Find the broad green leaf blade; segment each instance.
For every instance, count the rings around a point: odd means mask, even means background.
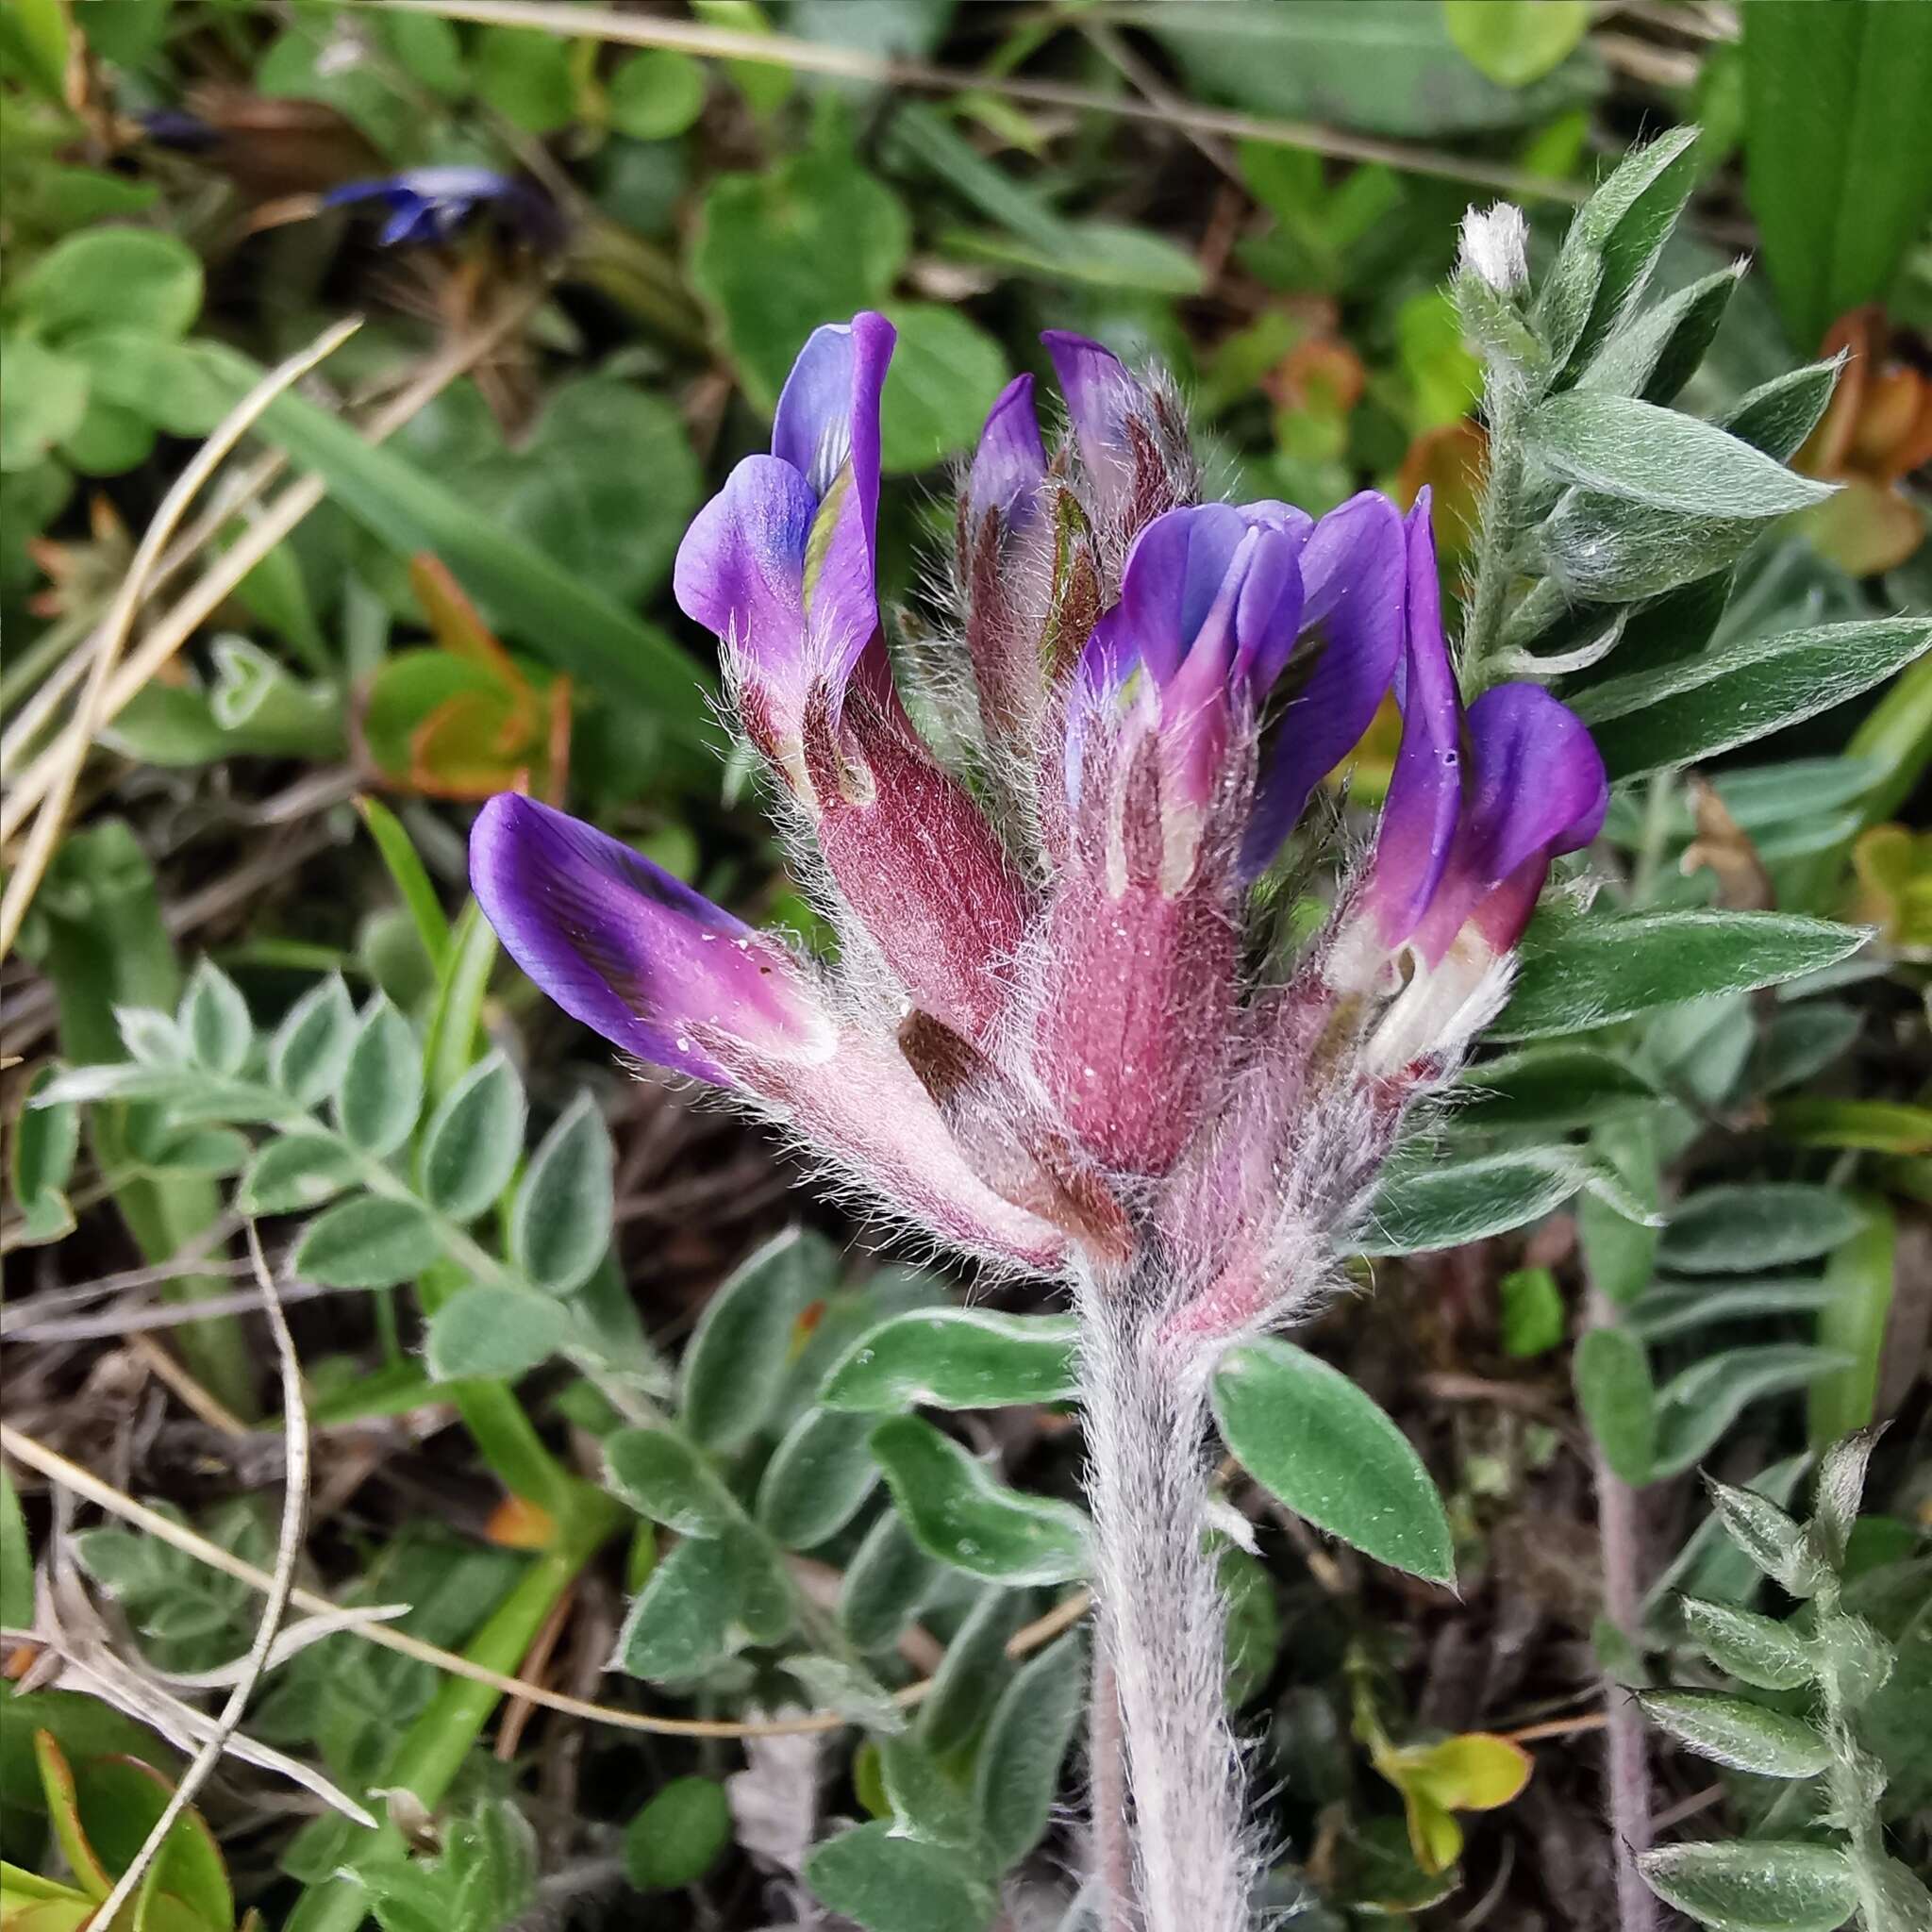
[[[707,1776],[686,1775],[662,1786],[631,1821],[625,1833],[623,1854],[625,1877],[633,1889],[645,1893],[683,1889],[701,1880],[733,1840],[732,1817],[724,1784]]]
[[[891,1823],[877,1821],[836,1834],[818,1845],[807,1859],[804,1875],[815,1897],[866,1932],[986,1932],[997,1914],[999,1902],[995,1887],[976,1862],[961,1852],[896,1835]]]
[[[428,1324],[426,1355],[431,1373],[440,1382],[477,1376],[512,1380],[541,1365],[563,1348],[573,1331],[569,1309],[547,1297],[510,1287],[481,1285],[462,1289],[435,1311]]]
[[[324,1205],[354,1183],[359,1168],[355,1153],[333,1135],[301,1128],[266,1141],[248,1168],[237,1194],[236,1205],[244,1214],[260,1215],[305,1211]]]
[[[358,1026],[335,1099],[335,1115],[345,1138],[362,1153],[380,1158],[397,1151],[414,1128],[425,1097],[421,1053],[413,1029],[386,995],[378,994],[367,1008]]]
[[[1214,1376],[1211,1398],[1216,1420],[1229,1448],[1253,1476],[1299,1516],[1379,1560],[1439,1583],[1454,1580],[1453,1544],[1440,1497],[1422,1461],[1395,1424],[1347,1376],[1286,1341],[1272,1338],[1229,1350]]]
[[[1010,1670],[1005,1648],[1022,1622],[1026,1595],[995,1585],[989,1588],[957,1631],[934,1677],[932,1690],[918,1710],[916,1733],[933,1753],[943,1757],[969,1744],[993,1707]]]
[[[1651,1719],[1697,1754],[1732,1769],[1780,1778],[1809,1777],[1823,1771],[1831,1759],[1830,1748],[1824,1737],[1803,1719],[1717,1691],[1690,1690],[1639,1692],[1639,1700]]]
[[[1750,1321],[1818,1310],[1831,1300],[1833,1291],[1824,1281],[1800,1276],[1774,1276],[1740,1281],[1703,1278],[1688,1281],[1659,1281],[1626,1309],[1625,1325],[1646,1341],[1667,1340],[1723,1323]]]
[[[183,994],[176,1021],[193,1063],[224,1076],[240,1074],[255,1035],[245,1000],[231,979],[210,961],[204,959],[197,965]]]
[[[827,1407],[866,1412],[927,1404],[954,1410],[1073,1400],[1078,1391],[1074,1354],[1078,1329],[1073,1317],[1008,1314],[981,1308],[952,1307],[902,1313],[867,1332],[826,1378],[819,1398]]]
[[[724,1540],[686,1539],[656,1566],[633,1603],[617,1641],[616,1655],[620,1667],[629,1674],[649,1679],[677,1680],[700,1674],[725,1655],[743,1602],[745,1573],[738,1552]]]
[[[1785,728],[1857,696],[1898,672],[1932,647],[1932,619],[1907,617],[1827,625],[1777,637],[1751,639],[1707,652],[1667,670],[1606,680],[1575,698],[1576,712],[1588,723],[1613,780],[1702,760]]]
[[[669,1427],[656,1426],[621,1429],[607,1438],[604,1445],[609,1491],[645,1517],[686,1537],[717,1538],[741,1525],[744,1517],[734,1497],[702,1453]]]
[[[1656,1393],[1647,1355],[1641,1341],[1621,1327],[1599,1327],[1581,1337],[1574,1355],[1573,1374],[1580,1408],[1593,1437],[1614,1473],[1632,1487],[1642,1487],[1654,1477],[1658,1424]]]
[[[1693,1466],[1711,1451],[1746,1407],[1775,1394],[1807,1388],[1830,1370],[1842,1365],[1843,1357],[1832,1351],[1800,1342],[1755,1344],[1724,1351],[1697,1361],[1671,1380],[1659,1394],[1657,1472],[1659,1476],[1673,1475]]]
[[[588,1281],[609,1245],[613,1213],[613,1158],[608,1133],[591,1095],[581,1092],[544,1138],[533,1157],[516,1196],[510,1214],[509,1249],[512,1261],[531,1281],[556,1294],[572,1294]]]
[[[916,1737],[897,1736],[882,1739],[879,1748],[880,1774],[895,1824],[904,1835],[924,1842],[962,1849],[973,1848],[979,1837],[978,1817],[961,1787],[938,1762],[929,1748]]]
[[[1089,1682],[1084,1634],[1076,1630],[1064,1636],[1020,1670],[998,1702],[976,1757],[975,1792],[981,1830],[1001,1870],[1013,1866],[1038,1844],[1047,1829],[1063,1759],[1087,1700]]]
[[[1813,1676],[1810,1649],[1802,1637],[1785,1624],[1735,1607],[1685,1597],[1678,1605],[1688,1637],[1724,1672],[1744,1683],[1767,1690],[1795,1690]]]
[[[1764,1182],[1706,1189],[1677,1207],[1658,1246],[1662,1266],[1686,1274],[1749,1274],[1814,1258],[1853,1239],[1867,1224],[1858,1201],[1839,1190],[1811,1184]]]
[[[914,1539],[905,1517],[896,1509],[887,1508],[874,1520],[846,1569],[839,1605],[840,1624],[853,1646],[870,1656],[890,1649],[913,1617],[940,1574],[938,1565]]]
[[[1533,7],[1490,5],[1490,0],[1443,0],[1446,30],[1461,54],[1490,78],[1506,87],[1523,87],[1553,71],[1579,44],[1588,29],[1591,10],[1586,0],[1557,0]]]
[[[1812,349],[1837,316],[1886,295],[1907,247],[1923,236],[1932,209],[1932,126],[1924,110],[1932,92],[1932,18],[1919,6],[1864,5],[1819,8],[1777,0],[1743,8],[1746,192],[1759,226],[1766,264],[1796,347]]]
[[[1832,493],[1831,486],[1796,475],[1728,433],[1695,418],[1631,397],[1577,390],[1549,398],[1529,418],[1530,446],[1535,457],[1557,477],[1584,489],[1680,515],[1729,519],[1774,518],[1822,501]]]
[[[1810,1396],[1809,1433],[1813,1445],[1823,1445],[1868,1425],[1874,1417],[1898,1276],[1899,1248],[1897,1221],[1890,1204],[1876,1193],[1850,1197],[1863,1216],[1863,1225],[1832,1247],[1824,1284],[1830,1296],[1822,1307],[1816,1333],[1819,1343],[1840,1354],[1842,1366],[1817,1378]]]
[[[1676,1844],[1656,1848],[1640,1856],[1639,1864],[1647,1884],[1665,1901],[1716,1932],[1833,1932],[1846,1921],[1857,1902],[1857,1886],[1845,1854],[1826,1845],[1744,1840]]]
[[[322,1286],[342,1288],[383,1288],[414,1277],[442,1255],[442,1244],[435,1225],[416,1203],[358,1193],[328,1208],[308,1224],[295,1249],[291,1266],[295,1275]]]
[[[472,1221],[495,1200],[508,1183],[522,1151],[526,1109],[522,1083],[500,1051],[478,1062],[452,1089],[427,1123],[419,1158],[424,1195],[437,1210],[458,1222]]]
[[[876,1424],[870,1441],[897,1506],[923,1549],[939,1559],[975,1575],[1010,1584],[1063,1582],[1085,1574],[1088,1562],[1088,1522],[1080,1509],[1057,1500],[1030,1496],[999,1483],[981,1462],[930,1424],[915,1417],[897,1417]]]
[[[1522,1049],[1488,1059],[1468,1069],[1459,1083],[1456,1124],[1488,1130],[1560,1132],[1595,1124],[1611,1115],[1642,1109],[1659,1099],[1658,1089],[1626,1058],[1591,1046],[1569,1043]]]
[[[682,1360],[680,1407],[683,1423],[695,1441],[717,1452],[741,1447],[766,1423],[777,1400],[800,1318],[808,1307],[831,1293],[838,1283],[838,1256],[821,1237],[793,1228],[755,1252],[719,1288],[707,1305]]]
[[[874,1418],[814,1407],[802,1413],[779,1442],[759,1481],[753,1513],[759,1525],[785,1548],[808,1551],[837,1533],[858,1512],[879,1477],[868,1442]]]
[[[356,1035],[356,1019],[348,990],[340,975],[332,975],[308,991],[290,1010],[271,1040],[269,1058],[270,1076],[275,1085],[305,1108],[315,1106],[335,1091],[341,1079]]]
[[[1869,934],[1860,928],[1790,914],[1720,911],[1666,911],[1574,922],[1543,934],[1533,927],[1521,951],[1518,980],[1494,1034],[1511,1040],[1543,1038],[1613,1024],[1653,1009],[1797,979],[1848,958],[1865,943]]]
[[[1649,1211],[1636,1202],[1613,1169],[1585,1149],[1560,1146],[1519,1149],[1436,1166],[1407,1165],[1384,1180],[1364,1213],[1364,1229],[1353,1251],[1374,1257],[1451,1248],[1534,1222],[1587,1189],[1614,1210],[1640,1224]]]
[[[1708,1477],[1705,1478],[1717,1517],[1724,1532],[1751,1562],[1793,1596],[1809,1597],[1830,1580],[1830,1572],[1808,1542],[1804,1528],[1774,1501],[1754,1490],[1739,1489]]]
[[[335,503],[403,558],[426,550],[438,556],[507,629],[595,690],[627,697],[688,743],[707,746],[712,741],[705,697],[711,680],[658,628],[648,625],[462,500],[425,471],[393,451],[371,444],[354,428],[297,395],[285,393],[262,417],[258,432],[323,477]],[[233,400],[238,400],[262,373],[241,357],[231,357]]]

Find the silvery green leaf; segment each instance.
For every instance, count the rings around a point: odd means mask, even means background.
[[[1627,1059],[1590,1045],[1566,1042],[1523,1048],[1492,1058],[1466,1070],[1457,1087],[1457,1125],[1517,1132],[1531,1128],[1556,1133],[1591,1125],[1610,1116],[1654,1105],[1660,1096],[1657,1086]]]
[[[188,1043],[175,1019],[153,1008],[117,1007],[114,1015],[122,1041],[131,1058],[142,1065],[158,1069],[180,1070],[190,1061]]]
[[[1646,1882],[1663,1900],[1716,1932],[1837,1932],[1857,1905],[1857,1887],[1847,1855],[1833,1846],[1796,1842],[1735,1840],[1672,1844],[1641,1853],[1638,1863]]]
[[[1781,1778],[1809,1777],[1823,1771],[1831,1760],[1830,1744],[1805,1720],[1714,1690],[1679,1690],[1639,1692],[1639,1701],[1652,1721],[1701,1756],[1729,1768]]]
[[[1688,515],[1594,491],[1569,488],[1535,534],[1550,575],[1574,600],[1615,602],[1663,595],[1728,569],[1765,531],[1762,518]]]
[[[1932,619],[1907,617],[1828,625],[1781,636],[1741,639],[1666,670],[1610,679],[1577,695],[1573,706],[1588,724],[1613,779],[1704,760],[1833,708],[1884,681],[1932,647]]]
[[[1689,1639],[1723,1672],[1747,1684],[1768,1690],[1790,1690],[1811,1681],[1814,1674],[1808,1644],[1787,1624],[1745,1610],[1695,1598],[1684,1598],[1678,1606]]]
[[[1767,1496],[1706,1477],[1716,1513],[1727,1536],[1759,1570],[1795,1597],[1810,1597],[1831,1580],[1831,1573],[1812,1550],[1802,1526]]]
[[[867,1332],[828,1375],[818,1399],[830,1408],[877,1410],[925,1405],[953,1408],[980,1408],[1072,1399],[1078,1391],[1073,1357],[1078,1324],[1069,1316],[1009,1314],[984,1308],[950,1307],[901,1313]]]
[[[1649,403],[1667,405],[1696,371],[1715,336],[1745,268],[1741,262],[1703,278],[1635,315],[1608,338],[1577,378],[1576,390],[1635,396]]]
[[[509,1251],[514,1265],[533,1282],[556,1294],[569,1294],[581,1288],[596,1268],[609,1243],[613,1219],[613,1158],[608,1135],[591,1096],[581,1091],[541,1142],[519,1188],[510,1212]]]
[[[1551,1212],[1582,1191],[1588,1191],[1625,1218],[1643,1224],[1657,1219],[1632,1196],[1613,1168],[1581,1147],[1558,1146],[1516,1149],[1427,1167],[1409,1164],[1386,1176],[1363,1213],[1363,1232],[1353,1244],[1353,1252],[1369,1256],[1391,1256],[1445,1249],[1524,1225]]]
[[[1626,1483],[1641,1488],[1655,1476],[1658,1419],[1656,1392],[1647,1355],[1641,1341],[1622,1328],[1607,1326],[1591,1330],[1579,1340],[1573,1357],[1573,1375],[1581,1412],[1608,1466]]]
[[[1867,930],[1789,914],[1695,910],[1586,918],[1551,928],[1531,927],[1519,953],[1519,977],[1493,1036],[1517,1040],[1548,1037],[1612,1024],[1646,1011],[1795,979],[1844,958],[1867,943]]]
[[[896,1504],[921,1546],[930,1555],[972,1574],[1010,1584],[1064,1582],[1086,1574],[1089,1523],[1079,1508],[1055,1499],[1029,1495],[1002,1484],[976,1457],[924,1420],[907,1415],[876,1424],[870,1441]]]
[[[891,1823],[876,1821],[831,1835],[812,1849],[803,1874],[814,1896],[865,1932],[985,1932],[999,1913],[999,1893],[978,1860],[958,1850],[896,1835]]]
[[[1774,1093],[1805,1084],[1849,1050],[1862,1030],[1863,1016],[1859,1010],[1840,1001],[1815,1000],[1775,1014],[1761,1042],[1760,1091]]]
[[[425,1131],[419,1160],[423,1191],[433,1207],[457,1222],[470,1222],[494,1201],[509,1181],[522,1150],[526,1111],[522,1084],[504,1055],[494,1051],[465,1073],[433,1113]]]
[[[915,1540],[906,1519],[897,1508],[885,1508],[874,1521],[847,1567],[840,1599],[839,1616],[841,1628],[858,1651],[869,1654],[881,1652],[895,1642],[932,1586],[938,1566]]]
[[[1628,1307],[1624,1325],[1650,1342],[1672,1338],[1722,1323],[1758,1320],[1764,1317],[1815,1312],[1832,1300],[1838,1291],[1818,1277],[1773,1277],[1738,1281],[1722,1278],[1658,1282]]]
[[[1049,1822],[1060,1767],[1086,1700],[1088,1685],[1084,1634],[1075,1629],[1021,1668],[999,1700],[976,1758],[976,1795],[982,1831],[999,1869],[1007,1869],[1024,1857],[1042,1839]]]
[[[237,1193],[236,1207],[248,1215],[263,1215],[304,1211],[317,1208],[352,1185],[359,1169],[356,1154],[332,1134],[300,1128],[266,1141],[250,1165]]]
[[[799,1682],[813,1706],[829,1709],[848,1721],[889,1739],[906,1731],[908,1720],[905,1711],[879,1682],[861,1666],[847,1659],[820,1655],[805,1654],[786,1657],[781,1668]]]
[[[608,1485],[613,1493],[647,1518],[688,1537],[716,1538],[742,1524],[742,1513],[727,1487],[701,1452],[669,1427],[631,1427],[616,1431],[604,1441]]]
[[[741,1447],[763,1425],[777,1402],[799,1318],[808,1306],[831,1293],[838,1281],[838,1257],[822,1237],[792,1228],[764,1245],[739,1266],[708,1301],[682,1360],[681,1416],[693,1438],[716,1451]]]
[[[72,1101],[48,1099],[49,1091],[62,1070],[49,1062],[31,1075],[25,1102],[13,1121],[8,1158],[8,1191],[23,1215],[17,1230],[22,1245],[42,1245],[62,1239],[75,1225],[75,1216],[65,1193],[78,1150],[80,1125],[78,1109]]]
[[[294,1275],[322,1286],[342,1288],[384,1288],[416,1276],[443,1255],[441,1238],[425,1210],[415,1202],[358,1193],[334,1205],[307,1225],[291,1263]]]
[[[696,1675],[726,1655],[744,1594],[745,1574],[737,1552],[724,1541],[686,1539],[658,1562],[632,1605],[617,1639],[614,1661],[631,1676],[673,1681]]]
[[[1529,418],[1528,434],[1532,454],[1559,477],[1581,488],[1674,514],[1723,519],[1778,517],[1826,498],[1833,487],[1798,475],[1720,428],[1690,416],[1631,397],[1577,391],[1545,399]]]
[[[1889,1424],[1881,1422],[1849,1434],[1833,1444],[1821,1458],[1814,1494],[1811,1535],[1822,1557],[1835,1568],[1842,1566],[1846,1544],[1858,1514],[1870,1457]]]
[[[1773,1395],[1807,1388],[1818,1377],[1844,1365],[1846,1357],[1832,1350],[1796,1342],[1756,1344],[1726,1350],[1695,1362],[1674,1377],[1659,1394],[1657,1474],[1661,1477],[1682,1473],[1709,1453],[1747,1406]]]
[[[378,993],[363,1012],[335,1097],[336,1118],[345,1137],[362,1152],[379,1158],[394,1152],[409,1137],[421,1109],[425,1091],[421,1046],[409,1023],[385,995]]]
[[[1381,1561],[1441,1583],[1454,1580],[1453,1541],[1437,1488],[1404,1433],[1366,1392],[1341,1373],[1283,1339],[1263,1339],[1227,1351],[1214,1377],[1211,1399],[1216,1421],[1229,1448],[1255,1478],[1298,1515]]]
[[[890,1735],[880,1740],[879,1757],[881,1777],[896,1828],[916,1840],[965,1849],[977,1843],[980,1828],[977,1814],[961,1786],[940,1766],[929,1747],[918,1738]]]
[[[1897,1663],[1898,1651],[1867,1619],[1840,1611],[1819,1616],[1813,1639],[1819,1678],[1834,1681],[1845,1709],[1856,1710],[1867,1704],[1888,1682]],[[1881,1790],[1885,1781],[1885,1766],[1876,1763],[1873,1774]]]
[[[1812,1183],[1754,1182],[1705,1189],[1678,1204],[1659,1245],[1660,1265],[1682,1274],[1749,1274],[1815,1258],[1853,1239],[1865,1224],[1866,1213],[1855,1199],[1840,1190]]]
[[[221,1075],[239,1074],[255,1037],[246,1002],[231,979],[206,958],[197,964],[182,997],[175,1024],[194,1063]]]
[[[354,1009],[346,986],[339,974],[333,974],[314,986],[296,1002],[274,1033],[269,1051],[270,1076],[274,1084],[305,1108],[315,1106],[337,1090],[357,1031]]]
[[[858,1512],[879,1477],[868,1444],[874,1417],[811,1407],[801,1414],[780,1441],[759,1480],[753,1514],[761,1527],[786,1548],[809,1550],[837,1533]]]
[[[970,1743],[990,1712],[1009,1672],[1005,1647],[1021,1624],[1026,1601],[1026,1593],[991,1585],[952,1638],[933,1680],[931,1691],[920,1707],[915,1726],[921,1739],[935,1755],[945,1756]]]
[[[1845,359],[1843,355],[1799,368],[1750,390],[1720,421],[1720,427],[1776,460],[1788,461],[1809,437],[1827,407]]]
[[[561,1352],[571,1336],[570,1312],[558,1303],[527,1290],[477,1284],[460,1290],[433,1312],[427,1326],[426,1356],[431,1374],[439,1381],[475,1376],[513,1381]]]

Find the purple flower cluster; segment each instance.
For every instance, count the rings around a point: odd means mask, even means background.
[[[997,400],[958,493],[955,575],[976,730],[971,768],[949,770],[916,731],[894,686],[875,591],[880,400],[894,333],[880,316],[816,331],[780,396],[770,455],[745,458],[691,526],[675,564],[678,603],[719,639],[735,711],[790,808],[802,862],[840,929],[839,964],[824,969],[732,918],[614,840],[519,795],[492,799],[475,826],[472,874],[479,902],[515,959],[564,1008],[635,1057],[727,1090],[777,1118],[872,1196],[953,1244],[1030,1267],[1118,1266],[1153,1246],[1195,1282],[1185,1328],[1222,1335],[1269,1318],[1280,1271],[1322,1246],[1373,1178],[1411,1097],[1447,1075],[1496,1006],[1552,858],[1593,839],[1607,804],[1603,767],[1582,725],[1539,687],[1499,686],[1464,709],[1444,643],[1426,502],[1407,516],[1369,491],[1316,520],[1283,503],[1203,503],[1178,406],[1091,341],[1046,337],[1071,431],[1050,448],[1024,375]],[[1266,968],[1264,876],[1392,687],[1403,709],[1404,738],[1374,853],[1342,881],[1323,931],[1284,972]]]

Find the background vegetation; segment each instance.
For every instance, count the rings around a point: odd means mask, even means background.
[[[606,825],[748,918],[813,932],[710,711],[716,660],[666,594],[683,525],[733,459],[762,442],[778,383],[812,325],[878,306],[901,331],[886,403],[886,590],[917,617],[924,563],[950,539],[948,470],[1044,326],[1077,328],[1177,374],[1230,490],[1325,509],[1358,488],[1434,489],[1453,575],[1484,456],[1476,363],[1443,289],[1466,206],[1518,200],[1544,271],[1574,206],[1638,137],[1700,125],[1650,292],[1663,324],[1641,385],[1719,421],[1815,356],[1850,355],[1821,423],[1771,452],[1842,489],[1797,516],[1736,524],[1720,565],[1686,577],[1640,545],[1597,590],[1624,610],[1615,664],[1569,678],[1623,782],[1589,872],[1622,910],[1790,914],[1778,988],[1687,958],[1612,1013],[1545,1010],[1491,1062],[1353,1296],[1300,1339],[1383,1403],[1448,1498],[1458,1595],[1338,1548],[1253,1426],[1224,1470],[1232,1698],[1259,1756],[1276,1903],[1294,1925],[1640,1926],[1613,1840],[1828,1840],[1817,1765],[1763,1774],[1817,1667],[1743,1615],[1824,1595],[1875,1637],[1863,1684],[1838,1642],[1832,1722],[1857,1724],[1893,1855],[1932,1856],[1932,1405],[1927,1405],[1932,685],[1932,571],[1924,492],[1932,448],[1932,9],[1917,0],[1613,6],[1391,0],[1009,6],[933,0],[358,6],[313,0],[16,0],[0,18],[0,529],[8,1188],[0,1622],[11,1631],[0,1748],[7,1932],[87,1924],[205,1740],[278,1569],[308,1591],[225,1760],[149,1881],[149,1925],[417,1928],[1074,1925],[1083,1593],[1065,1324],[1021,1288],[960,1319],[972,1285],[868,1250],[759,1133],[625,1074],[505,967],[465,896],[462,841],[475,799],[518,784]],[[392,202],[330,199],[344,185],[458,164],[515,182],[428,242],[385,242]],[[350,315],[361,325],[275,401],[179,517],[169,491],[261,375]],[[1815,1450],[1880,1421],[1889,1433],[1818,1505],[1827,1587],[1748,1496],[1803,1510]],[[1513,647],[1590,655],[1575,582]],[[1367,818],[1393,747],[1385,719],[1354,761],[1347,808]],[[1818,918],[1873,927],[1856,958],[1807,972]],[[1707,1695],[1741,1682],[1767,1716],[1720,1738]],[[1727,1543],[1694,1470],[1735,1491]],[[1630,1688],[1695,1752],[1646,1733]]]

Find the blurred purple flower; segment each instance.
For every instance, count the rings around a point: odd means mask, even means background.
[[[453,165],[412,168],[389,176],[353,181],[329,191],[322,199],[326,208],[379,202],[391,212],[377,238],[380,245],[443,244],[452,241],[480,208],[494,207],[508,226],[535,247],[554,247],[561,236],[561,219],[552,199],[528,179],[480,167]]]

